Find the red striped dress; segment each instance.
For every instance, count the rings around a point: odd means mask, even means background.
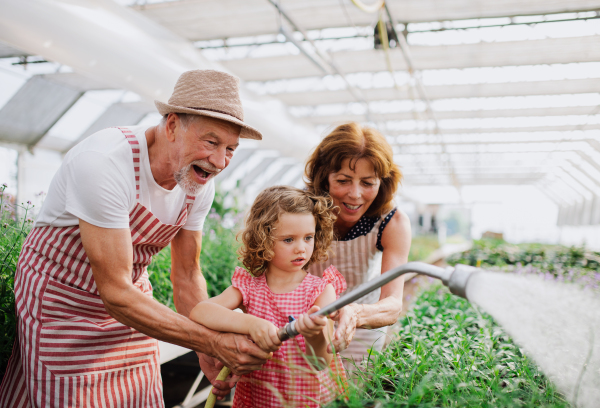
[[[15,290],[18,337],[0,389],[0,407],[164,407],[157,341],[117,321],[107,313],[96,286],[90,265],[81,241],[79,225],[67,227],[37,227],[27,237],[20,255],[15,278]],[[185,222],[195,198],[188,195],[175,225],[162,224],[146,207],[137,202],[129,216],[133,248],[132,283],[147,296],[152,296],[152,288],[146,271],[152,256],[168,245]],[[140,149],[135,135],[127,129],[120,129],[132,147],[136,186],[136,199],[139,200]]]
[[[249,408],[304,407],[317,408],[331,401],[341,390],[341,384],[345,384],[345,375],[337,354],[328,369],[317,371],[310,366],[306,358],[306,345],[304,337],[300,335],[285,342],[260,369],[243,376],[236,388],[233,405],[234,408]],[[241,267],[236,268],[231,285],[240,290],[247,313],[269,321],[278,327],[283,327],[288,321],[288,316],[297,317],[307,312],[328,284],[332,284],[338,296],[347,289],[343,276],[331,265],[322,274],[322,278],[308,274],[297,288],[289,293],[275,294],[269,288],[264,274],[259,277],[254,277]]]

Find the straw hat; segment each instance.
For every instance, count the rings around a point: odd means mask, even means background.
[[[227,73],[213,70],[191,70],[183,73],[178,79],[171,97],[167,103],[154,100],[159,113],[163,116],[169,113],[180,113],[193,114],[212,117],[230,122],[241,126],[240,138],[261,140],[262,136],[260,132],[247,124],[243,122],[243,110],[239,94],[239,79]]]

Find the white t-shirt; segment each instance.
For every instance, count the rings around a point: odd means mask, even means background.
[[[121,131],[115,128],[108,128],[95,133],[74,147],[67,153],[61,166],[52,181],[49,190],[35,224],[36,227],[48,226],[59,227],[78,225],[80,218],[93,225],[104,228],[129,228],[129,214],[136,204],[133,156],[130,145]],[[171,190],[164,189],[156,183],[151,171],[145,134],[148,126],[127,127],[138,137],[140,151],[140,193],[139,202],[150,211],[164,224],[175,224],[184,204],[186,195],[178,185]],[[205,218],[213,202],[215,191],[214,183],[212,179],[197,196],[183,229],[198,231],[202,229]]]

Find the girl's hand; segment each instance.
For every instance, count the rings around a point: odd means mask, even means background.
[[[360,315],[364,307],[361,305],[352,303],[329,315],[329,317],[333,320],[338,322],[333,338],[327,349],[328,353],[333,353],[332,346],[334,347],[336,352],[340,352],[346,349],[354,337],[359,320]]]
[[[253,341],[263,350],[267,352],[274,352],[278,350],[282,344],[277,334],[278,329],[275,325],[268,321],[257,317],[250,328],[249,333]]]
[[[324,328],[327,323],[327,316],[308,316],[311,314],[316,312],[321,309],[315,305],[310,308],[307,313],[300,316],[297,320],[295,325],[298,332],[306,338],[311,338],[316,336],[322,333]]]

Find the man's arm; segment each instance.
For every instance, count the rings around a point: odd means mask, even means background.
[[[107,312],[118,321],[156,339],[179,345],[217,358],[228,366],[236,374],[242,374],[259,369],[269,356],[243,336],[226,333],[218,333],[193,322],[186,317],[171,310],[143,293],[133,285],[131,279],[133,254],[130,229],[111,229],[101,228],[80,220],[81,239],[92,269],[94,278]]]
[[[202,240],[202,231],[193,231],[180,229],[171,243],[171,257],[172,261],[171,278],[173,285],[173,299],[178,312],[188,318],[192,309],[200,302],[208,299],[207,288],[205,279],[202,274],[199,263]]]

